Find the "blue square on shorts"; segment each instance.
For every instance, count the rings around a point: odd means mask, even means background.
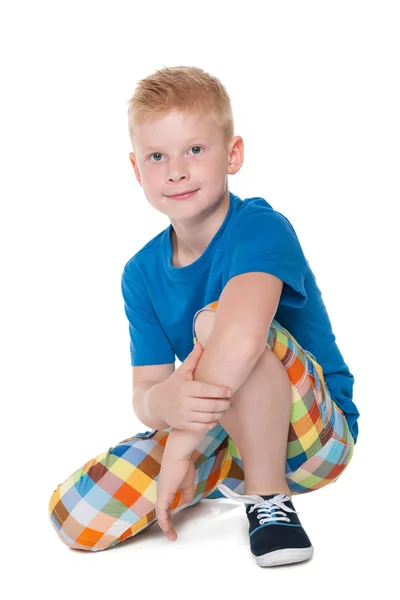
[[[131,448],[131,447],[132,446],[128,445],[120,444],[122,445],[118,445],[110,451],[110,455],[111,454],[119,456],[122,456],[125,452]]]
[[[301,452],[301,453],[291,458],[287,458],[287,462],[290,468],[290,471],[293,472],[297,470],[308,458],[305,452]]]

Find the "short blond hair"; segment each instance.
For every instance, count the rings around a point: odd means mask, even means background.
[[[128,103],[128,119],[129,135],[133,147],[136,126],[154,118],[161,118],[172,110],[176,110],[201,116],[214,115],[223,132],[225,148],[227,147],[234,134],[234,123],[230,98],[224,86],[218,78],[197,67],[191,66],[176,66],[174,67],[165,67],[139,81],[134,93]]]

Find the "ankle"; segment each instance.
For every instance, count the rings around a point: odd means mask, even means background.
[[[271,486],[267,486],[262,488],[258,487],[249,488],[245,487],[244,495],[256,495],[261,496],[275,494],[282,494],[292,496],[291,490],[286,486],[276,486],[272,488]]]

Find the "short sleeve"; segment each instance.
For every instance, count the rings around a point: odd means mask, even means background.
[[[231,235],[231,260],[228,280],[235,276],[248,272],[264,272],[272,274],[281,279],[284,283],[279,304],[300,308],[307,302],[307,296],[304,285],[307,269],[307,262],[294,229],[286,217],[271,208],[260,211],[254,211],[240,219],[233,227]]]
[[[171,363],[175,363],[175,353],[169,340],[165,333],[155,312],[152,304],[144,287],[139,278],[131,268],[129,274],[125,265],[121,279],[121,287],[124,304],[124,308],[129,324],[131,366],[155,365]]]

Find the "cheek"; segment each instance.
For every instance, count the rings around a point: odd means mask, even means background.
[[[202,161],[201,165],[198,165],[198,170],[204,173],[207,179],[213,179],[217,176],[220,175],[224,168],[223,164],[220,157],[210,155],[207,159]]]
[[[205,177],[208,181],[214,185],[218,183],[223,178],[226,173],[226,168],[224,164],[222,164],[220,157],[216,157],[208,161],[205,167],[204,172]]]
[[[158,165],[156,167],[151,165],[144,165],[142,172],[143,179],[145,180],[147,187],[151,188],[155,187],[160,180],[165,176],[165,169],[164,169]]]

